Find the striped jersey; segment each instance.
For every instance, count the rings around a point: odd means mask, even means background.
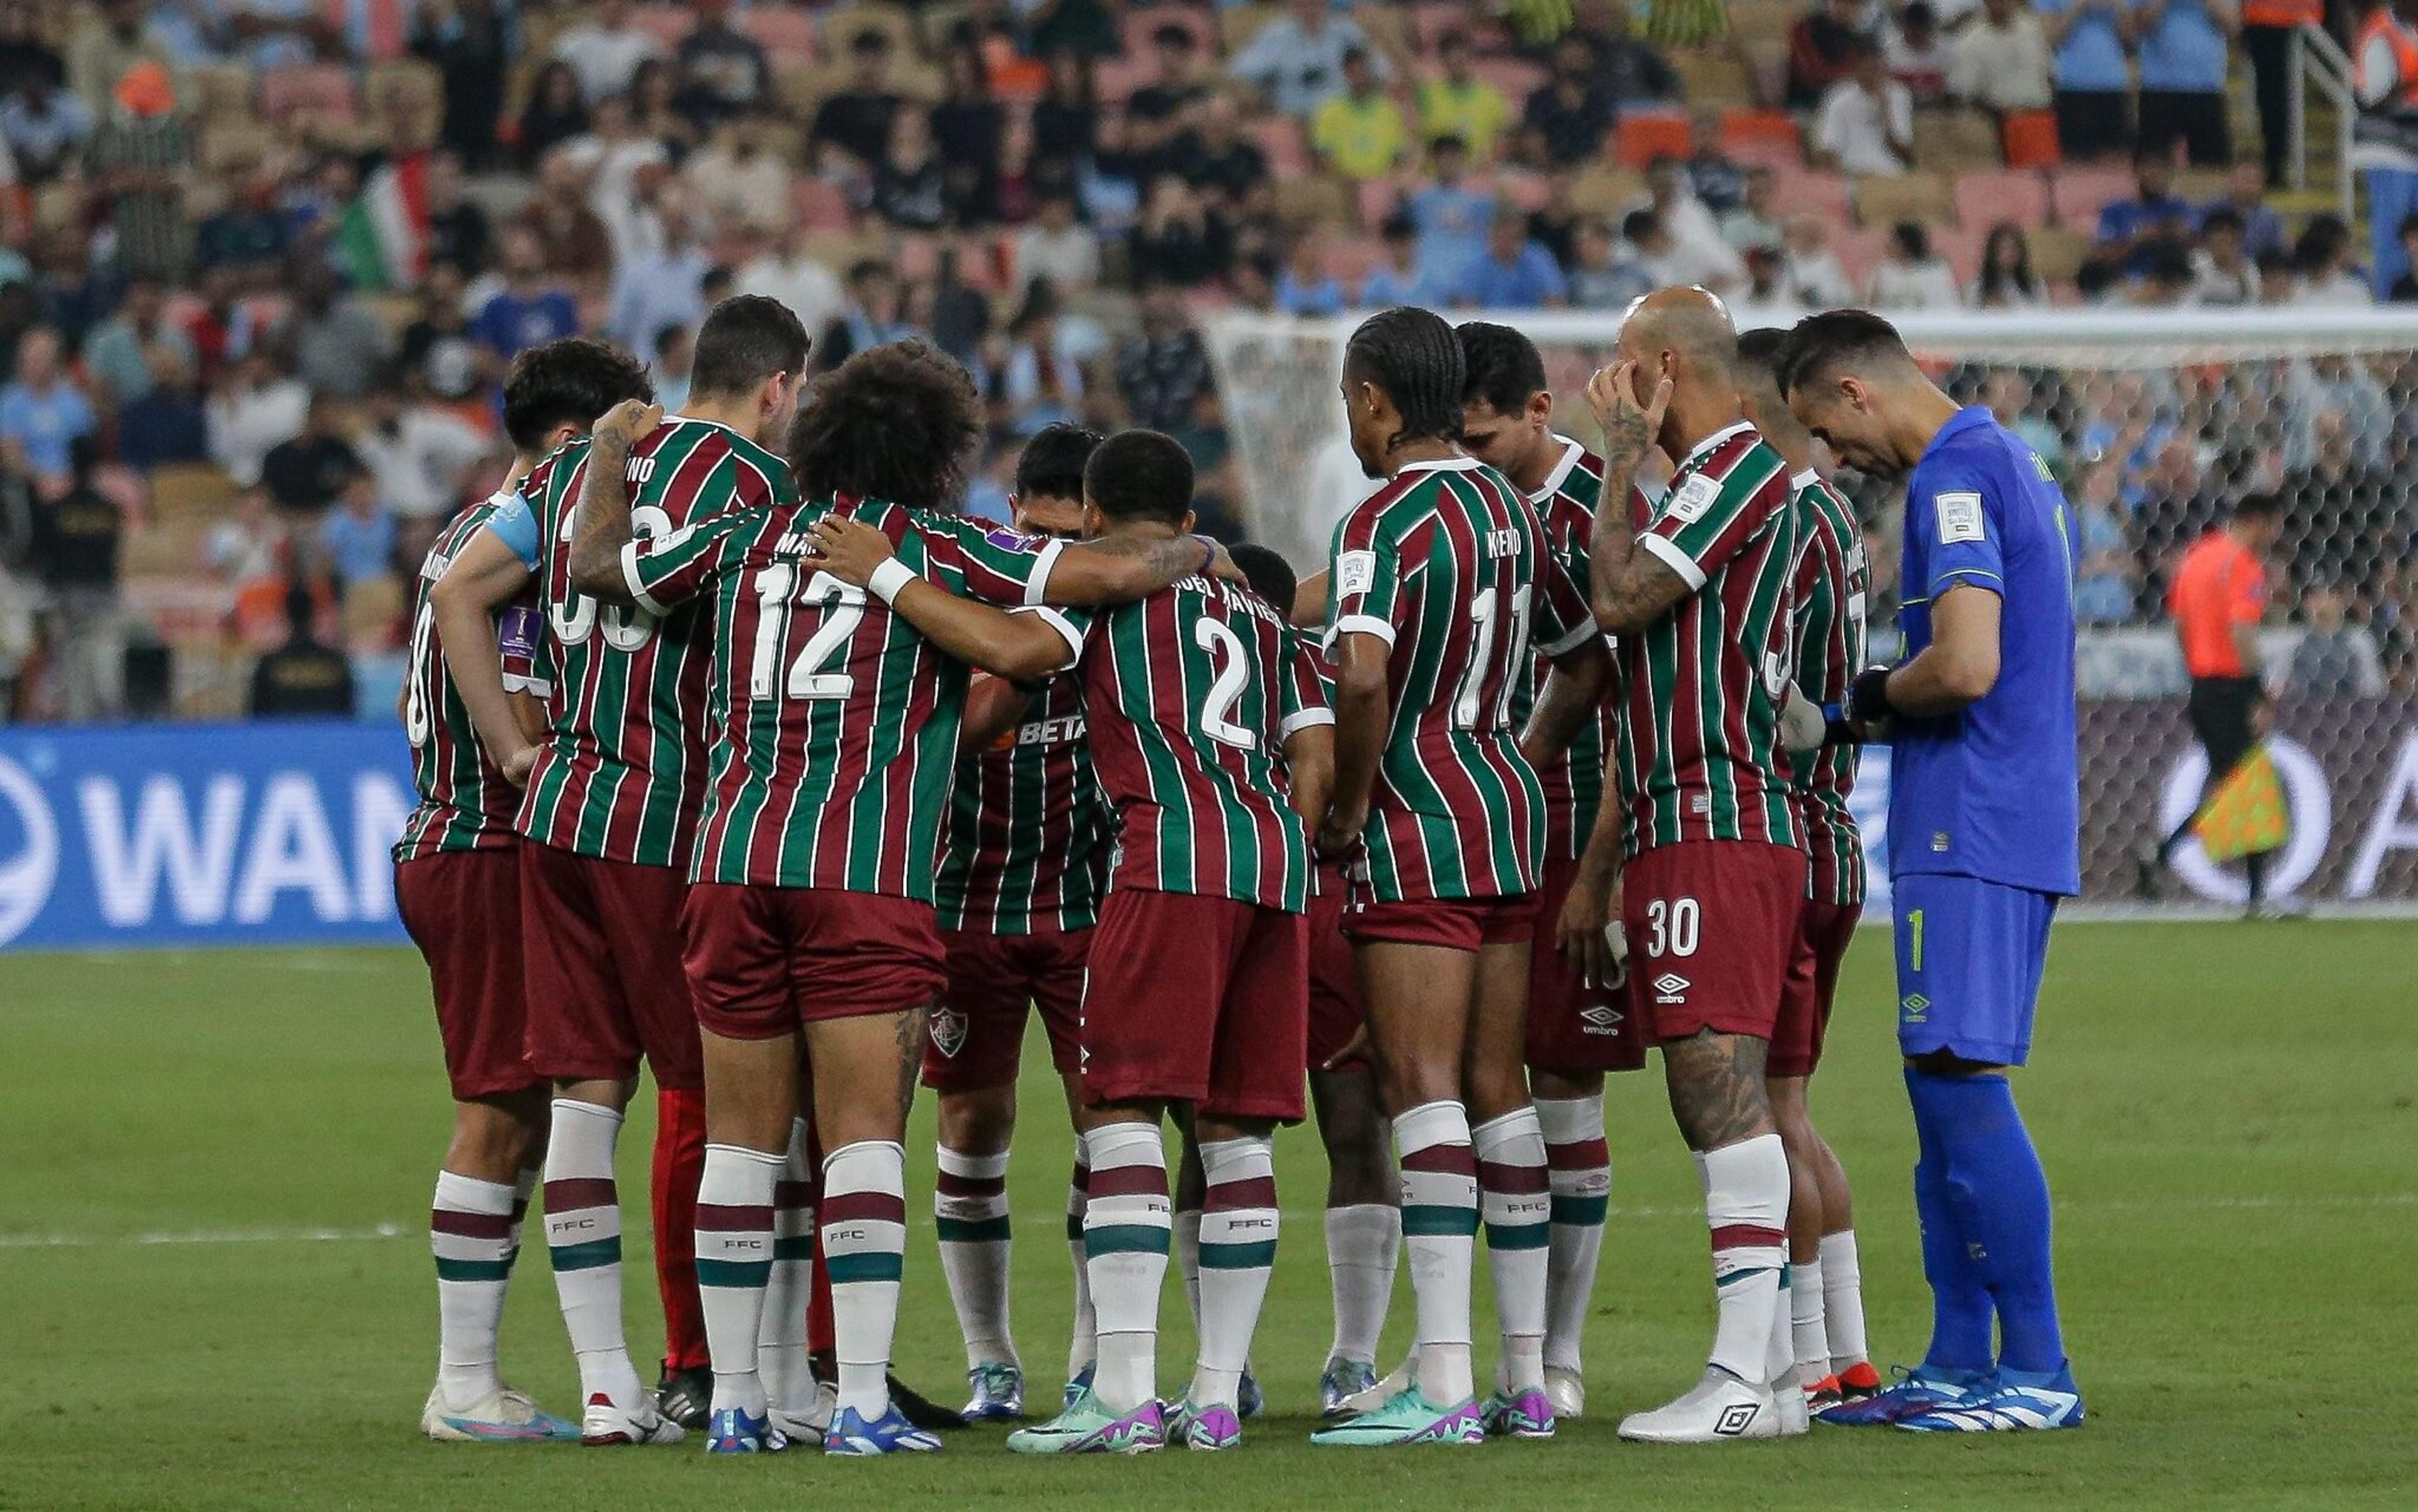
[[[1575,859],[1584,852],[1601,798],[1615,705],[1609,688],[1594,713],[1574,737],[1566,759],[1538,772],[1545,800],[1545,855]],[[1588,549],[1595,511],[1603,488],[1603,460],[1568,437],[1559,437],[1564,452],[1547,481],[1529,497],[1537,509],[1548,546],[1575,583],[1584,587],[1589,577]],[[1523,728],[1547,679],[1552,660],[1539,649],[1534,660],[1529,679],[1515,693],[1512,712],[1513,729]]]
[[[1512,702],[1530,682],[1532,649],[1558,656],[1597,632],[1584,591],[1548,545],[1536,509],[1507,479],[1472,457],[1409,464],[1339,523],[1331,553],[1326,643],[1330,651],[1344,634],[1370,634],[1389,647],[1390,719],[1365,832],[1372,896],[1379,901],[1502,896],[1534,890],[1543,852],[1543,793],[1533,767],[1517,748]]]
[[[999,935],[1077,930],[1095,924],[1109,847],[1109,813],[1096,786],[1087,742],[1082,693],[1073,678],[1060,677],[1031,695],[1018,721],[986,750],[960,756],[934,892],[943,929]]]
[[[827,514],[845,514],[884,530],[902,562],[947,591],[1010,605],[1036,602],[1060,544],[941,514],[843,496],[730,513],[629,545],[622,565],[634,599],[659,615],[701,598],[700,642],[711,650],[705,725],[713,761],[690,873],[694,881],[856,891],[933,902],[935,863],[949,806],[968,668],[939,650],[879,598],[805,565],[808,527]]]
[[[1117,825],[1110,888],[1217,896],[1297,912],[1307,909],[1311,864],[1306,826],[1291,805],[1283,744],[1301,729],[1333,721],[1316,660],[1274,607],[1240,585],[1195,573],[1137,603],[1090,612],[1038,610],[1064,634],[1077,659],[1094,768]]]
[[[1624,839],[1627,854],[1687,841],[1742,840],[1794,846],[1799,843],[1786,761],[1778,734],[1779,701],[1794,664],[1790,591],[1797,562],[1798,517],[1785,463],[1743,420],[1701,442],[1680,465],[1636,542],[1677,573],[1693,591],[1638,634],[1621,636],[1622,716],[1615,744],[1619,785],[1628,803]]]
[[[498,534],[531,549],[524,557],[537,573],[546,619],[534,666],[547,685],[551,735],[528,782],[517,820],[521,833],[573,853],[634,863],[685,866],[704,799],[707,777],[706,710],[712,627],[699,614],[602,603],[571,584],[569,557],[590,445],[583,438],[558,451],[532,471],[520,495],[529,520],[498,519]],[[767,510],[795,499],[786,467],[775,454],[720,423],[673,417],[632,446],[626,466],[633,534],[641,539],[667,536],[686,527],[734,512]]]
[[[1794,590],[1795,682],[1810,700],[1828,706],[1842,703],[1865,657],[1865,621],[1870,573],[1854,509],[1820,475],[1809,470],[1791,479],[1801,538]],[[1847,804],[1857,773],[1859,747],[1850,741],[1828,745],[1799,765],[1794,788],[1810,866],[1809,899],[1845,906],[1862,903],[1865,893],[1864,858],[1859,832]]]
[[[506,848],[518,843],[513,822],[520,793],[493,764],[444,662],[429,593],[455,556],[511,495],[500,494],[460,512],[440,530],[425,557],[413,588],[404,717],[420,800],[392,851],[398,863],[442,851]],[[498,615],[506,687],[527,686],[535,606],[534,591]]]

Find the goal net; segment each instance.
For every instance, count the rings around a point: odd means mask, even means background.
[[[1987,405],[2037,449],[2063,482],[2078,527],[2086,903],[2117,908],[2135,903],[2134,852],[2191,814],[2206,766],[2182,719],[2185,675],[2164,605],[2166,579],[2180,552],[2247,492],[2273,492],[2285,501],[2287,534],[2270,564],[2273,603],[2262,637],[2269,684],[2279,695],[2272,750],[2290,808],[2289,839],[2269,865],[2269,893],[2333,910],[2418,910],[2418,311],[2274,307],[2240,311],[2085,311],[1905,314],[1896,321],[1919,359],[1957,400]],[[1344,437],[1339,383],[1342,348],[1355,322],[1233,313],[1207,329],[1251,533],[1308,571],[1324,562],[1334,525],[1370,488]],[[1562,429],[1592,445],[1597,437],[1578,393],[1613,350],[1618,316],[1556,312],[1489,315],[1527,332],[1543,352]],[[1891,652],[1901,490],[1890,481],[1847,473],[1839,479],[1861,512],[1875,576],[1875,651]],[[2231,907],[2247,894],[2239,868],[2215,864],[2187,839],[2159,895],[2165,908]],[[1875,835],[1885,802],[1886,760],[1876,753],[1861,795]]]

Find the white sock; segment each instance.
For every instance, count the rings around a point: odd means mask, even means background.
[[[1203,1214],[1198,1209],[1175,1210],[1171,1215],[1171,1240],[1172,1255],[1184,1291],[1197,1338],[1200,1331],[1201,1313],[1201,1236]]]
[[[613,1158],[623,1119],[617,1109],[559,1097],[553,1101],[544,1184],[546,1237],[559,1304],[579,1369],[583,1404],[602,1396],[624,1410],[640,1407],[645,1392],[628,1353],[621,1309],[621,1224]]]
[[[775,1245],[774,1200],[787,1155],[720,1143],[708,1143],[699,1184],[695,1238],[700,1302],[714,1375],[712,1410],[737,1409],[758,1418],[766,1412],[767,1397],[758,1367],[758,1346]]]
[[[1402,1234],[1400,1208],[1390,1204],[1363,1204],[1327,1208],[1324,1220],[1336,1326],[1328,1356],[1373,1365],[1394,1282]]]
[[[1695,1157],[1705,1188],[1719,1311],[1716,1337],[1709,1363],[1751,1384],[1768,1384],[1786,1242],[1785,1226],[1790,1186],[1784,1149],[1777,1133],[1718,1148]]]
[[[939,1169],[934,1203],[941,1262],[959,1327],[969,1367],[998,1363],[1018,1365],[1009,1321],[1011,1224],[1005,1184],[1009,1153],[973,1155],[943,1146],[938,1151]]]
[[[507,1266],[515,1264],[520,1251],[524,1224],[533,1198],[543,1181],[543,1167],[528,1167],[519,1171],[515,1184],[509,1229],[509,1246],[506,1258]]]
[[[1471,1272],[1478,1207],[1477,1171],[1463,1104],[1447,1099],[1411,1108],[1392,1120],[1402,1182],[1401,1215],[1416,1314],[1416,1376],[1421,1392],[1431,1403],[1449,1408],[1475,1396],[1471,1354]]]
[[[1783,1262],[1778,1273],[1771,1328],[1768,1339],[1764,1367],[1767,1381],[1776,1392],[1783,1389],[1801,1389],[1801,1382],[1796,1378],[1792,1319],[1794,1282],[1793,1268]]]
[[[1789,1285],[1792,1351],[1802,1382],[1811,1385],[1831,1375],[1821,1262],[1817,1260],[1791,1262]]]
[[[503,1386],[497,1365],[497,1334],[513,1257],[514,1187],[440,1169],[434,1190],[430,1225],[431,1245],[436,1271],[440,1323],[439,1383],[448,1406],[464,1411]]]
[[[1546,1291],[1545,1365],[1575,1372],[1582,1370],[1582,1346],[1597,1275],[1612,1175],[1604,1127],[1602,1100],[1599,1096],[1571,1099],[1538,1099],[1535,1105],[1546,1147],[1552,1215]]]
[[[803,1119],[795,1120],[781,1177],[774,1189],[773,1259],[758,1335],[758,1367],[770,1406],[796,1417],[810,1413],[819,1388],[813,1377],[806,1339],[815,1248],[814,1170],[809,1158],[808,1125]]]
[[[1157,1124],[1123,1121],[1094,1128],[1084,1137],[1092,1174],[1085,1215],[1086,1261],[1096,1317],[1096,1368],[1094,1386],[1103,1407],[1116,1416],[1130,1413],[1156,1397],[1155,1354],[1159,1296],[1167,1266],[1171,1220],[1164,1147]]]
[[[1842,1373],[1869,1361],[1857,1242],[1853,1229],[1822,1235],[1819,1247],[1823,1303],[1832,1374]]]
[[[1190,1397],[1197,1405],[1233,1407],[1272,1273],[1279,1226],[1270,1138],[1258,1135],[1201,1145],[1206,1188],[1198,1238],[1201,1305],[1199,1360]]]
[[[1551,1231],[1546,1146],[1533,1105],[1502,1115],[1472,1129],[1472,1145],[1477,1162],[1479,1199],[1501,1329],[1505,1383],[1513,1394],[1542,1386]]]
[[[1079,1151],[1070,1177],[1065,1224],[1065,1236],[1072,1260],[1074,1283],[1073,1317],[1066,1378],[1071,1382],[1094,1365],[1096,1356],[1095,1316],[1090,1285],[1083,1228],[1091,1176],[1087,1154],[1080,1150],[1081,1138],[1079,1134]]]
[[[896,1142],[866,1140],[849,1144],[832,1153],[825,1160],[820,1214],[824,1257],[832,1291],[839,1411],[855,1410],[868,1424],[888,1414],[892,1407],[886,1381],[895,1336],[903,1268],[905,1220],[903,1147]]]

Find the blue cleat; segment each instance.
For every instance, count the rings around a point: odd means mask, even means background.
[[[1884,1426],[1961,1401],[1992,1382],[1988,1372],[1936,1372],[1924,1366],[1909,1370],[1898,1367],[1899,1381],[1880,1391],[1829,1407],[1818,1413],[1818,1421],[1840,1427],[1864,1427]]]
[[[1259,1416],[1264,1412],[1264,1400],[1261,1388],[1249,1368],[1246,1367],[1240,1377],[1237,1389],[1237,1413],[1240,1418],[1247,1419]]]
[[[1346,1398],[1373,1387],[1377,1381],[1372,1363],[1350,1360],[1338,1356],[1328,1360],[1320,1381],[1319,1396],[1322,1417],[1332,1419],[1347,1414]]]
[[[2001,1368],[1994,1378],[1957,1400],[1898,1420],[1894,1426],[1902,1429],[1921,1432],[1984,1432],[2045,1430],[2078,1427],[2085,1421],[2084,1406],[2068,1365],[2052,1373],[2013,1371]]]
[[[934,1452],[941,1449],[941,1442],[935,1434],[914,1427],[895,1406],[879,1418],[868,1423],[854,1408],[836,1412],[823,1440],[823,1451],[830,1456],[869,1457],[910,1452]]]
[[[1079,1372],[1064,1384],[1062,1401],[1062,1411],[1072,1408],[1092,1387],[1096,1367],[1096,1361],[1086,1362]]]
[[[959,1416],[969,1425],[992,1422],[1019,1421],[1024,1417],[1023,1375],[1020,1367],[1012,1363],[987,1362],[967,1370],[972,1395]]]
[[[790,1445],[788,1436],[771,1426],[769,1415],[749,1414],[740,1408],[715,1410],[711,1413],[706,1433],[705,1450],[709,1455],[730,1455],[783,1452]]]

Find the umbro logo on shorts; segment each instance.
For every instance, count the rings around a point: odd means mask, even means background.
[[[962,1012],[946,1007],[933,1011],[928,1023],[929,1036],[934,1046],[945,1058],[953,1059],[964,1046],[968,1031],[968,1020]]]
[[[1716,1435],[1734,1437],[1744,1433],[1752,1423],[1761,1410],[1758,1403],[1746,1402],[1733,1404],[1723,1409],[1713,1427]]]
[[[1688,979],[1674,972],[1666,972],[1654,978],[1649,985],[1654,989],[1658,1005],[1684,1005],[1686,992],[1692,984]]]
[[[1926,1021],[1930,1002],[1926,996],[1919,993],[1904,996],[1901,1004],[1903,1021],[1910,1023],[1919,1023]]]
[[[1582,1033],[1593,1035],[1609,1035],[1616,1032],[1625,1016],[1619,1010],[1603,1003],[1592,1003],[1581,1009],[1578,1015],[1582,1021]]]

